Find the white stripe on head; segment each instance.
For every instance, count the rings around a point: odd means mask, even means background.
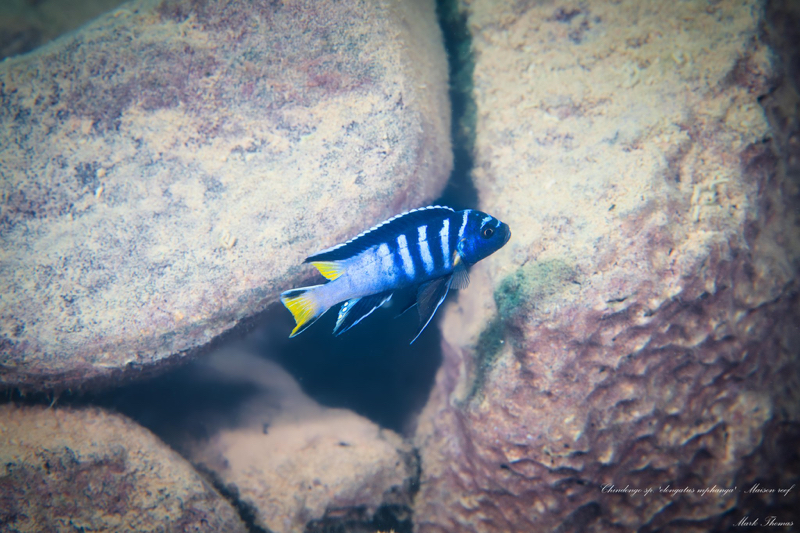
[[[458,239],[459,241],[464,238],[463,237],[467,222],[470,210],[464,210],[463,213],[463,217],[461,226],[458,233]]]
[[[413,278],[415,274],[415,270],[413,262],[408,249],[407,240],[404,234],[400,234],[397,239],[398,249],[402,262],[402,266],[408,278]]]
[[[481,224],[480,229],[484,229],[483,228],[488,222],[492,220],[493,217],[488,215],[482,220]]]
[[[443,256],[443,261],[445,269],[450,267],[449,235],[449,219],[445,218],[443,224],[443,226],[439,233],[441,240],[441,244]]]
[[[430,274],[434,269],[434,264],[426,234],[427,224],[422,226],[418,227],[418,243],[421,257],[423,261],[426,272]]]

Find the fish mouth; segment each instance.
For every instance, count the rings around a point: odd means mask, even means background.
[[[505,238],[503,244],[504,246],[510,239],[512,234],[510,229],[508,228],[507,227]]]

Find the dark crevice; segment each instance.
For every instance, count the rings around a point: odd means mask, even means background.
[[[387,309],[379,309],[360,324],[337,338],[332,334],[337,312],[331,311],[301,335],[292,339],[287,339],[287,332],[292,330],[292,318],[282,306],[272,309],[260,333],[263,340],[256,341],[265,356],[276,361],[294,376],[306,394],[325,406],[347,408],[386,428],[408,435],[413,431],[417,415],[423,408],[433,386],[436,372],[441,362],[440,335],[438,328],[429,326],[413,345],[409,344],[418,326],[419,318],[413,313],[407,313],[396,319],[399,310],[396,302],[390,301]]]
[[[765,6],[764,38],[772,49],[778,74],[775,86],[770,93],[759,97],[759,102],[763,108],[771,129],[773,146],[787,177],[794,182],[800,181],[800,9],[796,3],[789,0],[769,0]]]
[[[392,531],[396,533],[412,533],[414,529],[413,518],[413,499],[419,489],[421,470],[421,458],[418,450],[414,449],[409,454],[404,454],[406,470],[411,473],[402,487],[394,487],[383,496],[383,503],[371,517],[365,507],[345,508],[329,508],[321,519],[310,521],[306,526],[304,533],[373,533],[377,531]]]
[[[473,96],[474,61],[472,51],[472,39],[467,23],[467,12],[460,9],[458,0],[437,0],[436,7],[437,15],[442,31],[448,60],[449,82],[449,93],[451,105],[451,133],[454,162],[453,170],[443,193],[437,202],[458,209],[478,207],[478,194],[471,177],[476,131],[477,109]]]
[[[195,465],[196,469],[209,480],[216,489],[235,509],[244,523],[248,533],[272,533],[271,529],[266,529],[256,524],[257,518],[257,509],[252,505],[243,501],[240,497],[238,490],[235,486],[226,486],[218,477],[214,472],[200,465]]]
[[[368,510],[363,507],[354,507],[342,509],[329,509],[323,518],[311,521],[307,523],[303,533],[374,533],[378,531],[392,531],[396,533],[413,533],[412,512],[408,506],[390,505],[380,506],[372,517],[368,516]]]

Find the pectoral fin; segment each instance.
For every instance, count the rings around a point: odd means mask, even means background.
[[[411,345],[415,341],[424,330],[447,295],[452,277],[453,276],[444,276],[422,284],[419,288],[417,295],[417,305],[420,318],[421,327],[417,334],[411,342]]]
[[[333,331],[334,335],[339,335],[345,332],[365,318],[384,303],[392,297],[392,292],[383,292],[377,294],[349,300],[344,303],[340,309],[336,325]]]
[[[461,258],[460,253],[455,254],[454,266],[450,288],[459,290],[467,288],[470,281],[466,263]]]

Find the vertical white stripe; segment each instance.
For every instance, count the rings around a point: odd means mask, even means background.
[[[403,269],[409,278],[413,278],[415,274],[415,270],[408,248],[406,236],[402,234],[398,236],[397,241]]]
[[[387,243],[382,243],[378,248],[378,258],[381,264],[381,271],[388,281],[394,281],[396,277],[395,269],[393,263],[391,251]]]
[[[449,234],[449,219],[444,219],[443,226],[439,233],[441,240],[441,245],[443,256],[443,263],[444,268],[449,269],[450,267]]]
[[[429,275],[434,269],[434,264],[426,234],[427,224],[422,226],[418,227],[418,243],[422,260],[426,271]]]
[[[482,221],[480,228],[482,229],[488,222],[492,220],[493,217],[489,216],[486,216]]]
[[[458,234],[458,240],[460,241],[463,237],[464,232],[467,224],[468,215],[470,210],[464,210],[463,218],[461,227],[460,228]]]

